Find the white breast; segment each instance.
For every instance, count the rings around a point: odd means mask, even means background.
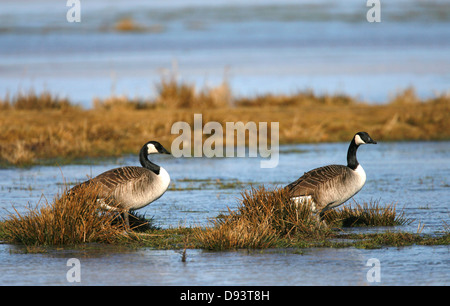
[[[361,165],[358,165],[356,169],[355,169],[353,173],[355,174],[351,183],[350,183],[348,189],[347,187],[348,192],[345,196],[346,198],[345,200],[340,203],[342,203],[346,201],[352,197],[361,190],[365,183],[366,179],[366,174],[364,170]]]
[[[140,185],[137,187],[131,182],[128,184],[123,185],[121,189],[116,190],[116,199],[122,204],[123,208],[132,210],[139,209],[146,206],[161,197],[165,192],[169,186],[170,182],[170,177],[168,173],[164,168],[160,167],[160,171],[159,175],[156,175],[149,185]]]
[[[161,195],[166,191],[169,186],[170,182],[170,177],[167,171],[162,167],[160,167],[160,172],[158,176],[159,177],[158,181],[156,190],[162,194],[159,195]]]
[[[149,186],[148,190],[145,194],[144,192],[141,203],[137,204],[137,206],[141,206],[142,207],[147,205],[161,197],[165,192],[169,186],[170,182],[170,177],[168,173],[164,168],[160,167],[160,172],[156,179],[153,181],[151,186]]]
[[[356,175],[356,181],[355,186],[357,190],[356,192],[357,192],[364,186],[366,179],[366,174],[364,170],[361,165],[358,165],[354,172]]]
[[[330,204],[326,207],[327,209],[331,208],[336,207],[342,204],[352,197],[361,190],[365,183],[366,179],[366,175],[364,170],[361,165],[358,165],[356,169],[352,171],[353,175],[347,180],[346,180],[344,184],[339,187],[340,192],[336,194],[339,196],[329,200]]]

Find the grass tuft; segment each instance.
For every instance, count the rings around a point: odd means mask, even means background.
[[[177,81],[176,74],[172,73],[169,77],[163,76],[160,81],[156,86],[158,94],[156,101],[156,105],[163,108],[174,109],[204,109],[229,108],[232,103],[231,90],[228,83],[225,80],[221,85],[210,88],[204,88],[198,92],[193,84]]]
[[[405,217],[404,211],[398,213],[394,204],[383,206],[378,201],[360,204],[356,203],[352,206],[328,211],[324,217],[325,224],[319,220],[308,205],[297,205],[291,201],[287,192],[283,189],[268,190],[264,187],[250,189],[242,193],[242,199],[236,210],[212,220],[212,226],[206,229],[194,228],[194,236],[202,248],[217,250],[247,248],[266,248],[286,245],[309,246],[330,246],[329,238],[337,236],[331,227],[380,226],[391,226],[409,224],[414,220]],[[388,243],[401,244],[396,241],[387,241]],[[383,243],[376,240],[376,245]],[[400,238],[394,235],[396,240]]]
[[[339,227],[349,227],[372,226],[395,226],[409,224],[415,220],[405,217],[404,211],[397,213],[396,206],[394,203],[382,206],[379,201],[368,202],[370,203],[365,202],[361,204],[355,202],[349,206],[345,206],[325,212],[324,218],[327,223]]]
[[[28,214],[22,215],[15,208],[13,213],[9,213],[8,219],[2,225],[3,235],[3,239],[9,242],[21,243],[27,245],[72,245],[93,242],[112,243],[123,237],[123,222],[113,222],[117,216],[108,212],[100,210],[96,200],[96,187],[91,187],[81,190],[76,195],[70,194],[65,190],[61,196],[56,196],[52,203],[45,202],[42,207],[28,208]]]
[[[236,211],[229,210],[228,215],[224,215],[212,221],[213,226],[202,230],[197,230],[194,234],[204,248],[217,250],[247,248],[266,248],[276,246],[282,239],[322,239],[326,237],[331,233],[329,229],[318,223],[309,206],[301,206],[297,207],[290,199],[288,194],[284,189],[268,190],[264,187],[256,188],[251,187],[251,190],[242,192],[242,200],[238,206]]]

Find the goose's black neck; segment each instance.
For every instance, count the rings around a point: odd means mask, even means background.
[[[142,166],[143,167],[148,169],[155,173],[157,175],[159,175],[160,171],[160,166],[157,165],[151,162],[148,158],[147,150],[147,146],[144,146],[141,150],[140,152],[139,159]]]
[[[359,146],[355,142],[355,141],[354,137],[349,146],[347,156],[347,166],[352,169],[355,170],[359,164],[357,160],[356,153]]]

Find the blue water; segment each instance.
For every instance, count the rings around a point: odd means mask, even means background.
[[[43,254],[21,254],[19,246],[0,244],[0,284],[35,285],[68,285],[66,277],[68,258],[79,258],[81,265],[81,285],[322,285],[373,285],[365,278],[369,269],[366,264],[370,258],[379,259],[381,267],[381,285],[450,285],[450,246],[425,246],[391,247],[374,250],[317,248],[300,250],[290,249],[213,252],[202,250],[187,250],[187,262],[181,262],[181,251],[144,249],[132,250],[119,250],[103,246],[90,250],[53,250]],[[155,156],[154,161],[167,169],[172,179],[172,188],[157,201],[138,211],[153,218],[156,224],[164,228],[181,225],[209,225],[208,220],[227,210],[236,208],[241,192],[253,186],[284,186],[312,168],[332,163],[345,164],[347,143],[281,146],[278,167],[262,170],[259,158],[175,158],[168,156]],[[343,230],[355,232],[398,230],[416,233],[419,223],[424,226],[422,233],[435,235],[447,230],[450,223],[450,142],[414,142],[386,143],[380,142],[376,145],[362,146],[358,151],[358,159],[367,174],[366,186],[348,203],[379,200],[381,206],[397,202],[397,209],[405,212],[405,216],[414,220],[411,224],[392,228],[356,228]],[[126,156],[91,165],[39,166],[23,169],[0,169],[0,218],[6,218],[13,206],[21,213],[27,213],[27,206],[52,200],[61,189],[64,182],[70,185],[120,165],[138,165],[137,156]]]
[[[4,0],[0,5],[0,97],[33,88],[37,91],[47,90],[88,107],[94,97],[104,98],[112,94],[146,98],[156,95],[155,83],[171,70],[182,80],[196,84],[198,88],[217,85],[227,79],[236,96],[269,93],[291,93],[300,90],[311,89],[318,93],[345,93],[372,103],[383,103],[401,90],[413,85],[420,97],[432,97],[438,93],[448,92],[450,80],[450,3],[446,1],[399,1],[382,3],[380,23],[367,23],[365,1],[356,0],[339,2],[329,0],[277,1],[205,1],[197,0],[175,1],[113,1],[101,0],[81,1],[81,23],[69,23],[66,19],[67,8],[64,1],[48,0],[33,2],[22,0]],[[132,18],[136,23],[145,28],[145,32],[121,33],[114,30],[115,23],[126,17]]]
[[[320,93],[345,93],[372,103],[383,103],[400,90],[413,86],[420,97],[432,97],[437,93],[449,92],[450,79],[450,4],[447,0],[425,1],[382,1],[381,23],[367,23],[365,1],[295,0],[276,1],[262,0],[228,0],[117,1],[99,0],[81,1],[81,23],[68,23],[66,1],[52,0],[33,1],[5,0],[0,2],[0,98],[33,88],[37,91],[48,90],[89,108],[94,97],[106,98],[112,94],[144,98],[156,96],[155,83],[163,76],[175,73],[178,79],[195,84],[199,88],[218,85],[226,79],[236,96],[269,93],[290,93],[307,89]],[[370,258],[379,259],[381,267],[381,285],[450,285],[449,246],[415,246],[374,250],[346,249],[324,249],[212,252],[201,250],[187,250],[187,261],[182,263],[180,251],[143,249],[123,251],[102,247],[97,250],[54,250],[44,254],[24,254],[17,245],[0,244],[0,285],[67,285],[68,258],[79,258],[81,265],[81,285],[371,285],[366,276],[369,269],[366,264]],[[296,179],[307,170],[327,164],[345,162],[346,143],[282,146],[278,167],[271,169],[260,169],[260,159],[238,158],[209,159],[205,158],[177,159],[159,155],[155,161],[167,169],[172,178],[172,188],[162,198],[141,210],[163,228],[181,225],[208,225],[208,219],[237,206],[240,192],[254,185],[282,186]],[[418,224],[425,225],[423,233],[435,235],[448,228],[450,212],[450,142],[418,142],[380,143],[376,146],[361,147],[358,157],[367,174],[366,186],[353,199],[359,202],[379,200],[382,205],[394,203],[415,221],[411,224],[391,229],[416,232]],[[114,167],[138,164],[134,155],[87,165],[39,166],[23,169],[0,169],[0,219],[15,209],[26,214],[27,207],[50,201],[61,191],[65,182],[70,185]],[[144,32],[121,33],[114,30],[115,23],[127,16],[144,28]],[[370,228],[351,231],[382,231],[386,228]]]

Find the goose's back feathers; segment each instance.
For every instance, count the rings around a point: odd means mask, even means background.
[[[350,168],[340,165],[330,165],[314,169],[307,172],[297,180],[290,184],[286,187],[290,192],[292,196],[304,196],[309,195],[313,196],[316,190],[322,185],[339,177],[345,176],[347,172],[345,168],[349,169]]]
[[[297,180],[286,187],[290,194],[291,198],[301,199],[304,198],[310,198],[314,203],[318,210],[322,211],[339,205],[346,201],[359,191],[364,185],[366,178],[365,172],[360,165],[354,170],[346,166],[340,165],[329,165],[323,167],[317,168],[307,172]]]
[[[170,178],[167,172],[164,168],[160,167],[160,171],[158,175],[152,171],[142,167],[138,167],[128,166],[109,170],[85,182],[80,185],[93,185],[98,186],[98,198],[106,203],[103,199],[109,199],[114,201],[116,205],[124,209],[138,209],[147,205],[162,196],[169,186]]]
[[[144,178],[149,179],[156,178],[156,174],[149,170],[145,168],[141,167],[127,166],[129,167],[124,167],[112,169],[105,172],[101,174],[90,180],[93,183],[100,184],[105,192],[111,192],[115,189],[122,185],[126,185],[130,181],[142,180]]]

